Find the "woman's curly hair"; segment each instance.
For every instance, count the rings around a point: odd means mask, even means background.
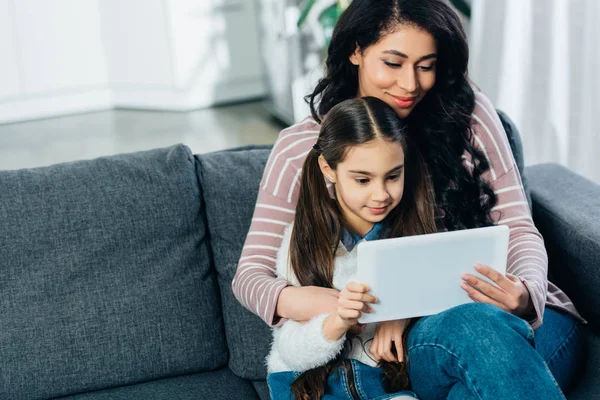
[[[475,102],[474,93],[468,78],[468,47],[465,34],[459,18],[444,0],[353,0],[336,25],[328,51],[325,76],[319,81],[313,93],[307,96],[313,117],[318,121],[334,106],[344,100],[358,96],[358,68],[348,60],[356,49],[364,50],[401,25],[414,26],[432,35],[437,47],[436,83],[406,119],[411,138],[418,146],[427,164],[433,182],[439,221],[449,230],[458,230],[492,225],[491,212],[497,200],[489,184],[483,179],[483,175],[490,167],[488,160],[474,145],[474,135],[471,125]],[[465,153],[469,154],[473,165],[472,172],[465,168],[463,157]]]

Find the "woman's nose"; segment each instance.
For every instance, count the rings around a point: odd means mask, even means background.
[[[418,82],[416,74],[414,68],[407,68],[402,69],[398,78],[397,84],[406,94],[410,94],[415,92],[418,86]]]

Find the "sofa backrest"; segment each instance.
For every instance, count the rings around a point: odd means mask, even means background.
[[[231,283],[236,271],[239,258],[250,224],[263,171],[270,152],[270,146],[253,146],[197,156],[197,167],[202,189],[207,219],[207,228],[210,238],[211,248],[220,288],[227,342],[230,354],[229,367],[236,374],[244,379],[258,380],[266,378],[266,366],[265,359],[270,348],[271,336],[270,328],[259,318],[244,308],[234,297],[231,287]]]
[[[32,169],[0,172],[0,398],[13,399],[51,398],[164,377],[214,369],[227,364],[227,353],[216,278],[211,265],[194,157],[184,145],[169,148]]]

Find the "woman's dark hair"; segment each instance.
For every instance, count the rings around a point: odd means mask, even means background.
[[[474,135],[471,128],[472,114],[475,104],[474,93],[467,76],[468,48],[465,34],[459,18],[445,0],[353,0],[348,8],[341,16],[334,30],[328,50],[325,75],[318,83],[313,93],[307,96],[313,116],[319,122],[336,104],[358,95],[358,68],[348,60],[357,49],[362,52],[401,25],[415,27],[429,33],[435,39],[437,50],[436,83],[406,119],[409,134],[420,150],[426,162],[432,177],[439,214],[445,227],[450,230],[455,230],[493,225],[489,214],[496,203],[496,197],[488,184],[481,177],[489,168],[489,161],[474,145]],[[474,167],[471,173],[464,167],[462,157],[466,152],[471,156]]]
[[[383,235],[388,238],[432,233],[436,232],[434,193],[430,177],[424,162],[417,149],[408,136],[405,124],[391,107],[382,100],[372,97],[347,99],[333,107],[322,122],[320,134],[314,149],[310,151],[303,166],[299,194],[290,246],[290,265],[300,284],[306,286],[333,287],[334,260],[344,228],[349,228],[335,199],[331,197],[319,164],[319,157],[323,157],[334,171],[344,160],[350,148],[378,139],[400,144],[404,153],[404,193],[401,201],[383,221]],[[338,359],[330,364],[307,371],[293,383],[292,388],[297,398],[321,398],[327,377],[339,367],[350,368],[342,353]],[[384,373],[382,381],[383,387],[391,392],[408,388],[407,361],[402,363],[381,363]],[[405,329],[403,339],[404,343],[409,329]]]

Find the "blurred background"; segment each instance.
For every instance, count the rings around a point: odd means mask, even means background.
[[[0,0],[0,155],[0,169],[17,169],[185,143],[197,154],[250,144],[269,144],[275,141],[280,129],[304,118],[309,112],[304,99],[321,75],[325,49],[338,16],[351,0]],[[461,16],[470,42],[470,77],[499,109],[503,110],[515,121],[523,140],[526,165],[555,161],[593,180],[600,183],[600,75],[600,0],[448,0]]]

